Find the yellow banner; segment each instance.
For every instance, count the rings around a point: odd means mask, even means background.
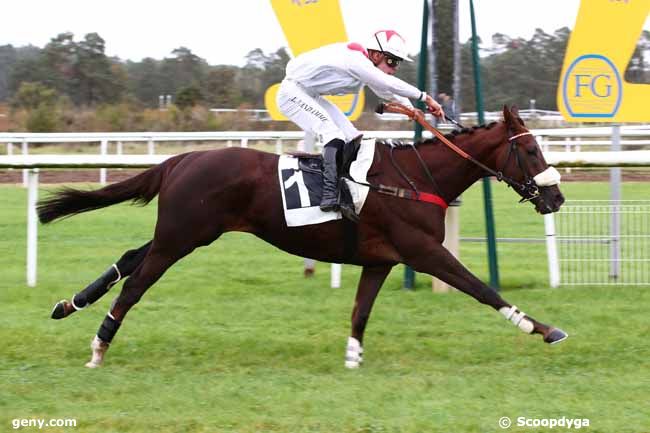
[[[302,53],[331,43],[347,41],[347,34],[338,0],[270,0],[287,41],[292,54],[296,56]],[[330,96],[325,97],[339,107],[353,122],[359,117],[363,109],[365,99],[363,89],[358,95]],[[273,120],[287,120],[276,105],[276,96],[279,84],[274,84],[265,92],[265,106]]]
[[[318,47],[332,43],[346,41],[347,35],[340,7],[338,0],[271,0],[271,4],[282,28],[290,49],[294,56]]]
[[[650,111],[647,107],[650,96],[650,84],[631,84],[624,80],[624,74],[632,56],[650,10],[650,0],[581,0],[577,21],[569,40],[557,93],[557,104],[564,118],[569,121],[617,122],[641,122],[650,121]]]

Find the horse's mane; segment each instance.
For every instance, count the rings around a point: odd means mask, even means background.
[[[479,130],[487,130],[491,129],[499,123],[495,121],[487,124],[477,125],[473,126],[469,128],[464,128],[452,131],[451,133],[445,134],[445,138],[453,142],[454,142],[457,137],[465,135],[470,135],[474,133]],[[426,144],[432,144],[438,142],[438,138],[437,137],[421,140],[415,143],[416,146]]]
[[[454,130],[450,133],[445,135],[446,138],[452,140],[456,138],[457,136],[461,135],[472,134],[478,130],[484,129],[488,130],[496,126],[498,122],[495,121],[488,124],[476,125],[469,128],[465,128],[458,130]]]

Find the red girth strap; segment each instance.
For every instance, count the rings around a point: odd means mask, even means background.
[[[394,196],[400,198],[431,203],[435,204],[441,207],[445,210],[447,209],[448,205],[444,199],[437,195],[424,192],[416,192],[411,190],[379,184],[380,185],[373,185],[373,189],[380,193]]]

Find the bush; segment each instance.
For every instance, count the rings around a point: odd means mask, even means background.
[[[60,130],[60,116],[59,116],[55,106],[51,106],[43,104],[29,111],[26,120],[26,128],[28,132],[55,132]]]
[[[177,93],[175,99],[175,105],[182,109],[185,109],[193,107],[203,100],[203,96],[199,88],[192,86],[181,88]]]
[[[56,91],[38,82],[23,82],[11,100],[11,107],[14,109],[23,109],[32,110],[44,105],[51,106],[55,105],[58,98]]]

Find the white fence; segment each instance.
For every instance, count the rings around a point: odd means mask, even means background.
[[[7,156],[15,156],[14,145],[20,144],[20,154],[24,156],[29,154],[29,144],[59,143],[98,143],[98,155],[108,155],[109,144],[115,143],[115,155],[123,155],[123,143],[140,142],[147,142],[147,155],[156,155],[156,144],[164,142],[205,142],[224,143],[228,146],[236,145],[247,148],[250,142],[275,142],[275,152],[281,154],[289,141],[295,148],[304,137],[304,133],[299,131],[269,131],[227,132],[156,132],[112,133],[0,133],[0,143],[5,143]],[[544,151],[548,152],[562,150],[566,152],[581,152],[581,156],[575,155],[569,158],[574,162],[579,162],[584,155],[590,160],[595,156],[585,154],[583,150],[590,149],[604,150],[611,146],[612,127],[590,127],[584,128],[536,129],[531,131]],[[619,126],[621,151],[627,148],[641,149],[650,147],[650,126],[645,125]],[[410,131],[365,131],[364,136],[378,139],[411,140],[414,134]],[[99,173],[99,183],[106,184],[106,167],[101,167]],[[23,184],[27,187],[27,172],[23,171]],[[440,125],[441,130],[451,130],[451,125]],[[431,137],[430,132],[424,131],[424,137]]]
[[[262,141],[275,143],[275,152],[279,154],[285,149],[285,145],[289,141],[295,149],[304,138],[304,132],[298,131],[261,131],[239,132],[224,131],[226,132],[145,132],[123,133],[0,133],[0,143],[5,143],[7,156],[15,156],[14,145],[19,143],[21,149],[20,154],[24,156],[29,155],[29,144],[58,143],[86,143],[98,145],[98,155],[108,155],[109,144],[115,143],[116,155],[123,155],[123,143],[142,142],[147,142],[147,155],[156,155],[156,144],[164,142],[211,142],[228,146],[237,145],[241,147],[248,147],[250,142],[258,142]],[[363,136],[381,139],[398,139],[405,140],[413,138],[413,131],[365,131]],[[102,185],[106,183],[106,166],[101,166],[99,180]],[[23,184],[27,187],[27,172],[23,171]]]

